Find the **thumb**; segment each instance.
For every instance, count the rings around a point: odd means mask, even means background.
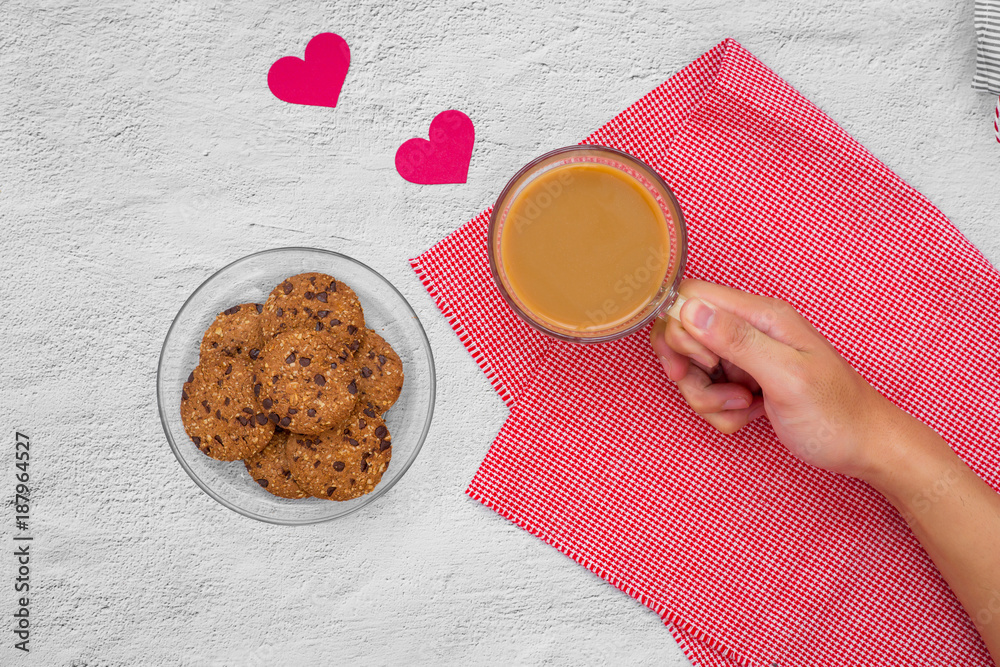
[[[783,370],[792,360],[794,349],[768,336],[740,317],[697,298],[691,298],[685,302],[680,312],[680,319],[684,329],[697,341],[720,357],[745,370],[767,391],[768,385],[776,387],[784,374]]]

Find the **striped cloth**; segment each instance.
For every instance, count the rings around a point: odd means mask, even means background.
[[[812,667],[824,665],[987,667],[992,662],[972,623],[900,515],[869,486],[801,464],[782,447],[767,420],[759,420],[731,437],[720,434],[691,412],[649,350],[648,330],[609,344],[583,347],[548,339],[523,324],[506,305],[491,279],[486,247],[489,209],[415,259],[411,264],[449,322],[511,411],[466,493],[551,545],[658,613],[696,667]],[[1000,328],[1000,274],[939,211],[810,102],[733,40],[726,40],[603,126],[583,142],[617,147],[645,160],[670,184],[684,209],[690,241],[687,275],[787,299],[797,306],[883,395],[936,429],[993,488],[1000,489],[1000,429],[995,400],[1000,394]]]
[[[1000,0],[976,0],[974,11],[974,21],[976,33],[976,45],[977,51],[976,70],[973,82],[973,89],[1000,95]]]

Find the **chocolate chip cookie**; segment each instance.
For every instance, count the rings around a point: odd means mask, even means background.
[[[263,307],[262,326],[265,338],[271,338],[281,333],[297,329],[331,332],[340,336],[353,351],[358,347],[365,324],[363,309],[354,291],[344,283],[322,273],[303,273],[288,278],[273,289]]]
[[[286,459],[294,479],[301,489],[316,497],[338,501],[350,500],[371,492],[380,481],[392,458],[391,437],[384,421],[378,416],[370,417],[357,408],[343,424],[314,436],[291,435],[286,446]]]
[[[309,495],[300,488],[293,479],[285,457],[286,446],[290,433],[281,429],[276,429],[270,442],[264,449],[244,461],[245,466],[251,477],[263,488],[270,493],[283,498],[294,499],[304,498]]]
[[[263,336],[261,325],[262,304],[246,303],[231,307],[218,314],[204,334],[200,348],[202,358],[211,353],[219,353],[230,356],[246,355],[251,360],[257,359],[263,346]]]
[[[352,355],[341,338],[328,332],[303,329],[295,329],[279,334],[267,342],[261,356],[263,372],[259,383],[253,386],[253,391],[259,394],[262,408],[272,423],[294,433],[307,434],[318,434],[344,421],[357,404],[359,393],[357,369]]]
[[[399,397],[402,389],[404,378],[402,361],[389,344],[376,332],[366,329],[362,338],[361,345],[355,357],[358,367],[358,385],[361,390],[363,401],[369,401],[374,405],[377,412],[383,413],[391,407]]]
[[[182,387],[181,416],[186,432],[197,447],[210,457],[224,461],[231,461],[248,457],[262,450],[270,441],[275,428],[262,411],[252,389],[259,379],[244,358],[210,354],[199,363]]]

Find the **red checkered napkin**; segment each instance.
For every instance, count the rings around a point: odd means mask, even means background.
[[[971,622],[903,521],[887,502],[863,483],[808,467],[787,454],[764,419],[731,436],[720,435],[690,411],[656,363],[644,332],[603,346],[577,346],[550,341],[525,326],[504,304],[490,278],[486,250],[486,212],[413,261],[419,277],[512,411],[467,493],[546,541],[662,615],[692,662],[699,665],[990,665],[989,658]],[[673,188],[686,214],[691,242],[687,275],[789,300],[815,324],[871,383],[898,405],[935,428],[990,485],[1000,489],[1000,362],[1000,275],[932,204],[866,151],[823,113],[732,40],[727,39],[585,140],[627,150],[651,164]]]

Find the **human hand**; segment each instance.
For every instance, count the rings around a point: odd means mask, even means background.
[[[657,320],[651,332],[651,345],[666,371],[690,406],[718,430],[728,435],[766,414],[781,441],[792,454],[807,463],[835,472],[863,478],[881,464],[885,453],[880,451],[881,435],[903,414],[864,380],[805,318],[785,301],[755,295],[707,282],[685,279],[679,290],[687,299],[680,311],[681,323],[673,318]],[[708,372],[721,366],[724,376],[714,382]]]

